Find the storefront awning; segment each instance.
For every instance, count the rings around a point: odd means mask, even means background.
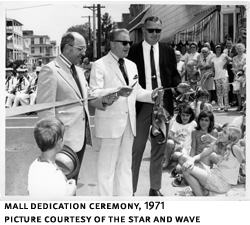
[[[208,9],[202,12],[197,15],[191,20],[185,24],[176,31],[174,33],[176,34],[189,28],[190,28],[208,16],[216,11],[217,9],[213,7],[213,8]]]
[[[149,8],[147,9],[146,10],[142,12],[128,24],[127,29],[127,30],[131,32],[133,30],[137,28],[143,27],[141,26],[144,24],[144,20],[143,19]]]

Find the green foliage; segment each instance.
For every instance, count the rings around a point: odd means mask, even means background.
[[[109,34],[113,27],[113,25],[111,17],[108,13],[105,13],[102,17],[102,25],[101,23],[102,29],[102,45],[105,46],[105,52],[109,51],[109,43],[110,41]]]

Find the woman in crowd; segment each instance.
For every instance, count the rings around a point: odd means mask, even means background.
[[[197,44],[196,42],[192,42],[192,44],[191,42],[189,46],[190,48],[190,52],[187,57],[185,62],[185,66],[190,60],[194,60],[197,64],[197,58],[199,55],[199,53],[197,51]]]
[[[214,90],[215,90],[214,79],[214,72],[213,74],[211,59],[213,58],[213,54],[209,54],[209,50],[206,46],[201,49],[201,53],[202,57],[200,55],[198,58],[198,63],[197,68],[200,69],[201,77],[201,84],[202,88],[207,90],[209,93],[209,97],[208,101],[210,102],[211,100],[211,91]]]
[[[238,54],[238,55],[233,58],[232,70],[233,70],[235,76],[235,80],[239,79],[238,78],[238,73],[242,71],[244,66],[246,65],[246,60],[245,47],[243,43],[238,43],[236,46],[236,50]],[[243,87],[241,82],[241,88],[238,90],[233,92],[237,95],[238,104],[238,108],[235,110],[240,111],[241,111],[243,107],[242,106],[242,93],[244,96],[244,91],[245,91]]]
[[[186,72],[185,68],[185,64],[184,62],[180,60],[182,55],[181,56],[181,52],[177,50],[176,49],[175,53],[177,64],[177,69],[181,77],[181,79],[182,81],[180,82],[185,82],[185,72]]]
[[[227,112],[228,110],[229,105],[228,96],[229,89],[228,78],[228,73],[226,67],[227,64],[231,59],[224,53],[223,52],[221,45],[216,45],[215,49],[216,55],[217,56],[213,57],[211,61],[212,63],[215,76],[214,78],[216,86],[216,90],[218,102],[219,107],[218,110],[223,110]],[[224,103],[223,101],[224,98]]]

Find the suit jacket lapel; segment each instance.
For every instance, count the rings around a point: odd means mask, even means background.
[[[159,42],[159,66],[162,67],[160,65],[162,64],[163,60],[164,48],[161,47],[162,44]]]
[[[58,69],[58,74],[62,76],[65,81],[70,85],[77,94],[80,97],[78,98],[82,98],[81,95],[80,90],[79,90],[77,85],[69,69],[65,64],[66,63],[63,63],[59,57],[55,60],[55,65]]]
[[[142,74],[142,76],[139,76],[139,81],[140,85],[144,88],[146,88],[146,81],[145,66],[144,61],[143,48],[142,43],[144,42],[141,42],[138,47],[138,56],[139,54],[138,60],[138,64],[139,66],[137,67],[139,75],[140,74]]]
[[[107,60],[111,68],[114,72],[120,79],[124,84],[125,86],[126,84],[126,83],[118,65],[118,63],[115,58],[111,55],[111,54],[110,52],[107,56]]]

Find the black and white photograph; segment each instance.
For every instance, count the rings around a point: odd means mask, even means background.
[[[71,196],[73,201],[93,199],[98,201],[102,200],[155,201],[166,202],[170,199],[176,201],[195,201],[199,198],[203,201],[227,200],[249,201],[246,187],[247,155],[246,111],[247,101],[246,74],[248,62],[247,55],[247,17],[249,9],[249,2],[218,2],[178,1],[174,2],[162,1],[156,2],[102,1],[96,2],[74,1],[1,1],[2,42],[3,48],[1,69],[5,74],[4,111],[3,116],[4,135],[2,139],[5,148],[1,154],[1,197],[4,201],[13,200],[65,200],[65,196]],[[128,222],[158,222],[148,217],[137,221],[132,219]],[[155,206],[146,204],[146,208]]]

